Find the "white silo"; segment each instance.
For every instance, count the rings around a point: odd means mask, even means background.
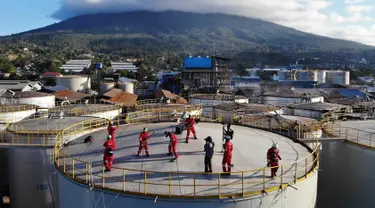
[[[317,71],[307,71],[307,81],[318,81],[318,75]]]
[[[317,78],[318,84],[326,83],[326,78],[327,74],[326,76],[326,71],[322,70],[323,71],[318,71],[317,74]]]
[[[131,82],[124,82],[126,83],[121,83],[119,84],[119,88],[125,91],[126,92],[134,94],[134,84]]]
[[[65,87],[75,92],[86,92],[86,91],[91,89],[91,80],[89,77],[83,76],[64,76],[62,77],[56,77],[56,85]]]
[[[99,93],[102,94],[107,92],[115,87],[115,84],[112,82],[108,83],[104,83],[100,85],[99,89]]]
[[[345,71],[344,78],[344,83],[345,85],[349,85],[350,83],[350,71]]]

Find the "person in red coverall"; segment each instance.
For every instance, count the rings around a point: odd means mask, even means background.
[[[150,136],[150,135],[147,128],[146,126],[140,134],[139,139],[140,145],[139,143],[139,147],[138,154],[136,155],[140,156],[140,154],[143,148],[145,148],[146,156],[149,157],[148,138],[149,140]]]
[[[274,143],[271,148],[267,151],[267,166],[270,167],[274,167],[272,168],[271,169],[271,176],[272,178],[275,177],[279,167],[279,160],[282,160],[281,156],[279,154],[278,144],[276,143]]]
[[[230,138],[229,137],[225,137],[226,143],[225,141],[224,148],[224,153],[222,162],[223,170],[223,175],[230,175],[231,170],[232,166],[233,168],[232,161],[233,143],[232,143]]]
[[[178,158],[177,147],[178,139],[176,135],[171,132],[166,132],[168,131],[164,132],[165,137],[169,137],[170,139],[170,141],[168,149],[169,153],[168,154],[169,156],[172,155],[172,149],[175,157],[174,159],[177,159]]]
[[[191,115],[189,115],[189,116],[185,121],[185,125],[187,129],[186,142],[187,144],[189,139],[190,134],[190,130],[193,133],[194,137],[194,139],[197,139],[195,130],[194,126],[195,122],[195,119],[191,117]]]
[[[104,165],[106,169],[105,171],[111,171],[112,167],[112,165],[114,157],[113,152],[116,147],[116,145],[114,141],[111,136],[112,135],[108,135],[107,140],[103,145],[105,147],[103,161],[104,159]]]
[[[113,126],[113,122],[111,120],[109,123],[108,129],[107,127],[108,133],[110,136],[111,134],[112,140],[115,140],[115,133],[118,129],[118,126],[114,127],[116,126]]]

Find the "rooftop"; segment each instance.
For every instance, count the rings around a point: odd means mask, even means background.
[[[188,104],[188,102],[184,98],[179,95],[169,92],[171,91],[164,90],[160,88],[159,89],[155,91],[155,98],[160,98],[162,97],[170,99],[175,101],[176,103],[181,104]]]
[[[25,98],[40,97],[55,96],[52,94],[43,93],[39,92],[30,91],[27,91],[23,92],[15,92],[14,98]]]
[[[195,126],[198,136],[198,140],[190,140],[189,144],[183,143],[186,132],[178,136],[179,142],[177,147],[179,155],[177,162],[169,162],[171,157],[166,155],[169,141],[163,135],[163,131],[174,129],[176,122],[171,123],[149,123],[147,127],[152,136],[149,141],[150,157],[136,156],[139,145],[138,136],[144,124],[122,126],[116,133],[117,145],[115,152],[115,158],[114,169],[110,172],[105,173],[105,187],[123,190],[123,168],[126,168],[126,191],[143,193],[143,170],[147,175],[147,194],[155,194],[168,195],[168,183],[172,182],[171,195],[180,195],[191,196],[194,192],[192,185],[196,176],[196,189],[197,196],[217,195],[218,176],[201,174],[204,170],[204,154],[202,150],[205,143],[204,138],[210,135],[216,144],[214,156],[212,162],[214,172],[222,172],[222,166],[221,162],[223,156],[221,152],[222,134],[222,124],[200,123]],[[260,130],[246,127],[233,125],[232,127],[235,132],[233,157],[234,171],[230,177],[220,177],[220,194],[232,194],[241,192],[241,182],[242,175],[240,171],[264,168],[266,160],[265,156],[266,152],[271,146],[273,141],[278,142],[282,158],[281,165],[285,165],[283,179],[284,183],[293,182],[294,166],[288,165],[307,156],[307,161],[310,165],[313,158],[305,147],[283,136]],[[103,145],[108,134],[106,129],[95,133],[94,137],[95,141],[91,143],[89,149],[83,142],[85,136],[79,138],[63,148],[62,152],[72,157],[79,158],[84,161],[92,162],[92,173],[102,173]],[[246,192],[263,190],[263,172],[258,170],[243,173],[246,180],[244,188]],[[273,180],[266,178],[266,188],[279,186],[281,180]],[[85,165],[75,165],[75,173],[84,173]],[[70,160],[66,160],[66,170],[70,173],[72,169]],[[297,167],[305,170],[305,159],[301,162],[297,163]],[[298,179],[304,175],[305,171],[298,171]],[[85,180],[85,174],[75,174],[79,178]],[[95,178],[94,183],[101,183],[100,178]]]
[[[246,112],[246,114],[261,113],[275,111],[280,109],[281,108],[270,105],[258,104],[251,103],[247,104],[233,103],[222,103],[224,104],[219,104],[214,106],[214,109],[219,109],[227,111],[237,111]]]
[[[305,97],[304,93],[297,90],[287,89],[281,88],[283,89],[277,89],[274,91],[268,91],[263,93],[263,96],[283,97],[286,98],[301,98]],[[315,94],[310,94],[310,97],[322,97],[321,95]]]
[[[128,107],[132,107],[136,105],[136,101],[137,101],[138,97],[137,95],[126,92],[120,89],[112,89],[103,95],[104,97],[108,97],[110,99],[102,99],[103,101],[115,104],[118,104],[123,105]]]
[[[317,102],[315,103],[306,103],[290,104],[289,103],[288,108],[302,109],[306,110],[323,111],[330,111],[345,108],[349,108],[350,106],[343,105],[331,103],[325,103]]]
[[[89,94],[79,93],[81,92],[76,92],[69,90],[63,90],[55,93],[55,95],[56,99],[61,100],[66,100],[73,101],[82,100],[82,99],[90,97],[90,95]]]
[[[236,99],[249,99],[243,96],[238,95],[224,94],[193,94],[188,97],[190,98],[202,99],[213,100],[230,100],[234,101]]]

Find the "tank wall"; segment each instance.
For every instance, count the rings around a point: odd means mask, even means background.
[[[124,90],[124,91],[129,93],[134,94],[134,84],[129,82],[130,83],[125,83],[119,84],[120,89]]]
[[[0,114],[0,123],[15,122],[17,122],[25,118],[31,116],[29,115],[33,115],[37,111],[34,109],[30,110],[22,111],[15,112],[3,113]]]
[[[54,208],[54,191],[56,175],[53,175],[55,169],[53,163],[53,150],[51,149],[10,148],[8,150],[8,167],[9,177],[10,199],[13,208],[35,207],[42,208]]]
[[[114,86],[114,83],[103,83],[105,84],[101,84],[99,90],[100,88],[99,93],[102,94],[103,94],[110,90],[114,88],[115,84]]]
[[[86,115],[84,116],[91,117],[95,117],[99,118],[112,119],[116,117],[121,113],[121,109],[117,109],[115,110],[114,110],[102,112],[91,114]]]
[[[128,196],[121,194],[94,189],[90,191],[87,187],[72,181],[59,173],[58,174],[58,186],[59,208],[69,208],[73,207],[90,208],[97,204],[95,207],[102,208],[107,207],[111,202],[111,207],[115,208],[124,206],[131,207],[167,208],[173,208],[177,207],[182,208],[192,208],[201,207],[214,208],[219,207],[232,208],[242,208],[257,207],[261,208],[266,207],[281,208],[285,207],[292,208],[314,208],[316,203],[318,173],[316,172],[303,182],[293,185],[297,190],[290,187],[285,188],[282,192],[271,192],[264,196],[265,197],[259,196],[241,199],[236,199],[236,205],[232,200],[226,199],[199,200],[169,199],[159,199],[154,203],[155,198]]]
[[[63,86],[68,88],[73,91],[77,92],[78,91],[84,91],[87,89],[91,89],[91,82],[90,78],[86,77],[82,77],[66,78],[61,78],[57,77],[57,85]]]
[[[290,114],[295,116],[306,117],[316,119],[321,119],[322,117],[322,112],[316,111],[307,110],[301,109],[293,109],[289,111]]]
[[[42,108],[51,108],[55,107],[55,97],[54,95],[52,96],[39,97],[27,98],[19,98],[17,99],[19,104],[25,104],[34,105],[38,106]]]
[[[318,84],[326,83],[326,71],[318,71],[317,74],[317,78]]]

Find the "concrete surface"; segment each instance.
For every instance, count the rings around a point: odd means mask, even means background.
[[[126,191],[144,192],[144,174],[140,171],[156,171],[165,172],[170,171],[175,173],[171,174],[171,193],[175,195],[187,195],[192,196],[194,192],[194,175],[196,178],[196,195],[218,195],[218,175],[192,174],[188,172],[204,172],[204,156],[203,147],[205,143],[203,139],[208,136],[212,137],[216,144],[213,165],[214,172],[222,172],[221,162],[222,158],[221,148],[222,142],[222,125],[211,123],[200,123],[196,125],[198,140],[190,139],[189,144],[184,143],[186,130],[182,135],[178,135],[180,141],[178,145],[179,159],[175,162],[170,162],[171,157],[166,155],[169,141],[162,133],[167,130],[172,131],[177,123],[148,123],[149,132],[156,131],[151,137],[149,144],[151,156],[148,158],[144,156],[136,157],[139,143],[138,139],[139,133],[146,124],[131,125],[123,126],[116,132],[117,148],[115,152],[114,169],[110,172],[105,173],[105,187],[115,188],[121,190],[123,189],[123,172],[120,168],[134,169],[134,171],[126,170]],[[293,181],[295,169],[298,168],[297,177],[303,176],[310,168],[305,169],[305,161],[309,166],[314,157],[309,156],[306,161],[300,159],[310,155],[309,151],[301,145],[283,136],[260,130],[239,126],[232,126],[235,132],[233,141],[234,147],[233,162],[234,166],[233,171],[253,170],[266,167],[266,152],[271,146],[273,142],[278,142],[284,171],[282,179],[284,183]],[[93,181],[97,184],[101,184],[103,149],[103,145],[108,132],[104,130],[92,134],[95,140],[91,145],[83,143],[85,136],[76,139],[69,145],[63,148],[63,152],[77,159],[92,162]],[[220,180],[220,194],[242,193],[242,173],[238,172],[229,176],[222,176]],[[147,193],[168,194],[168,185],[169,181],[167,173],[147,173],[147,183],[158,183],[163,185],[155,185],[147,184]],[[245,192],[263,190],[263,170],[257,170],[244,173],[245,182],[244,187]],[[75,176],[85,180],[85,164],[75,160]],[[280,185],[281,178],[269,179],[270,171],[266,169],[266,188]],[[66,159],[66,171],[72,173],[71,159]],[[59,164],[63,164],[62,157]],[[281,175],[280,168],[277,175]],[[302,160],[296,164],[296,160]]]

